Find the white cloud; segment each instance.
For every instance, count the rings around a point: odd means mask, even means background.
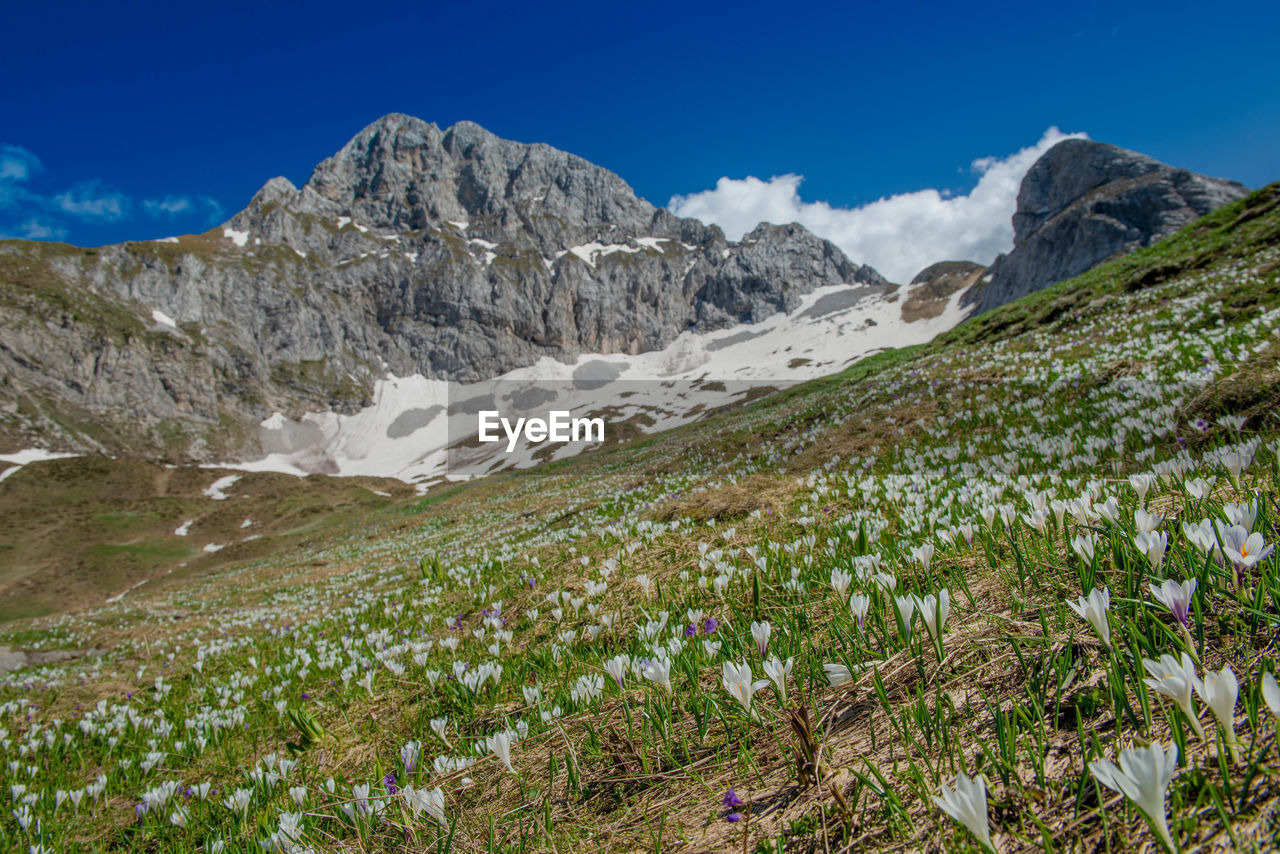
[[[39,159],[32,153],[21,147],[7,144],[0,146],[0,182],[19,181],[25,181],[33,174],[39,171],[41,167]]]
[[[18,146],[8,145],[0,145],[0,208],[15,206],[29,199],[31,194],[21,185],[42,168],[39,159],[32,153]]]
[[[79,182],[67,190],[52,195],[28,188],[28,182],[43,169],[41,162],[35,154],[17,145],[0,144],[0,207],[6,214],[0,225],[0,236],[30,239],[66,239],[68,231],[58,222],[73,218],[96,224],[112,223],[130,218],[134,209],[133,199],[125,193],[107,187],[98,179]],[[225,213],[218,201],[208,196],[183,194],[143,200],[141,206],[151,217],[172,219],[197,217],[211,224],[221,221]]]
[[[147,199],[143,201],[143,209],[152,217],[173,219],[184,216],[201,215],[211,223],[219,222],[223,217],[223,208],[215,199],[205,196],[192,197],[187,195],[168,195],[159,199]]]
[[[110,222],[124,218],[128,213],[129,199],[124,194],[104,188],[97,179],[76,184],[72,189],[52,197],[52,204],[63,213],[86,219]]]
[[[190,212],[192,206],[190,198],[186,196],[167,196],[162,199],[148,199],[143,202],[144,209],[152,216],[160,216],[175,217]]]
[[[778,224],[797,222],[839,246],[853,261],[870,264],[892,281],[904,283],[929,264],[944,260],[970,260],[985,264],[1012,248],[1013,234],[1011,220],[1021,179],[1033,163],[1054,144],[1069,137],[1086,137],[1083,133],[1066,134],[1051,126],[1036,144],[1004,157],[985,157],[972,160],[971,169],[981,177],[968,195],[952,196],[949,192],[930,189],[896,195],[854,208],[833,207],[825,202],[805,202],[798,193],[803,177],[795,174],[775,176],[766,181],[751,176],[743,179],[720,178],[714,189],[672,198],[667,206],[676,214],[720,225],[730,240],[738,240],[762,221]]]
[[[63,239],[66,235],[66,229],[49,225],[32,218],[21,224],[15,236],[23,239],[34,240]]]

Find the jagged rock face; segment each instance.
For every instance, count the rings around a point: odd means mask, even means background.
[[[1038,159],[1022,180],[1013,221],[1016,248],[992,263],[985,287],[972,292],[981,312],[1002,305],[1059,281],[1071,278],[1110,258],[1152,244],[1220,206],[1246,195],[1248,189],[1237,183],[1176,169],[1149,157],[1111,145],[1072,138],[1057,144]]]
[[[275,411],[350,410],[369,404],[373,380],[389,372],[465,381],[491,377],[546,357],[571,359],[582,353],[634,353],[664,347],[685,329],[711,330],[793,309],[802,295],[821,285],[853,283],[885,289],[884,279],[799,226],[760,226],[739,243],[728,243],[719,229],[652,206],[609,171],[553,147],[504,141],[468,121],[446,129],[395,113],[373,123],[321,164],[300,190],[283,178],[272,179],[224,226],[202,235],[85,250],[58,244],[0,241],[0,431],[10,444],[112,451],[155,452],[199,460],[260,451],[254,423]]]

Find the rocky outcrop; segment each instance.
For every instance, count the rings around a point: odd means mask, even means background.
[[[1059,143],[1042,155],[1023,178],[1013,219],[1015,249],[997,258],[984,278],[985,287],[969,292],[980,313],[1083,272],[1108,259],[1151,244],[1226,203],[1245,196],[1248,189],[1237,183],[1176,169],[1143,155],[1108,144],[1070,138]]]
[[[957,292],[965,292],[960,299],[972,288],[976,286],[986,268],[979,264],[967,261],[942,261],[931,265],[916,275],[904,290],[902,309],[903,319],[908,322],[937,317],[941,315]]]
[[[140,453],[203,460],[261,452],[256,422],[272,414],[330,409],[347,412],[369,404],[374,380],[389,373],[468,381],[491,377],[546,357],[571,360],[582,352],[635,353],[663,347],[686,329],[712,330],[794,309],[802,295],[819,286],[850,282],[885,289],[885,280],[798,225],[760,227],[735,244],[716,227],[677,217],[640,199],[616,174],[563,151],[501,139],[468,121],[446,129],[396,113],[374,122],[318,167],[301,189],[282,178],[271,179],[227,224],[204,234],[88,249],[48,243],[0,240],[0,431],[9,445]]]
[[[0,646],[0,674],[5,674],[31,667],[53,664],[85,657],[100,657],[103,653],[99,649],[79,650],[29,650],[15,649],[5,646]]]

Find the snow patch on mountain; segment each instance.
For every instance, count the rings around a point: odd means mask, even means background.
[[[244,248],[247,244],[249,236],[249,231],[245,230],[241,231],[228,227],[223,229],[224,237],[231,240],[238,248]]]
[[[204,495],[214,500],[225,500],[229,497],[226,491],[242,477],[239,475],[230,475],[219,479],[204,490]]]
[[[967,314],[959,293],[953,294],[939,316],[908,323],[902,319],[901,302],[909,292],[904,288],[893,298],[863,286],[836,285],[819,288],[804,297],[796,311],[775,314],[761,322],[703,334],[684,332],[665,349],[637,354],[584,354],[570,364],[547,357],[488,381],[463,386],[418,375],[386,377],[375,385],[372,405],[350,416],[331,412],[309,413],[294,422],[277,413],[262,423],[265,445],[281,449],[258,460],[224,465],[242,470],[394,477],[423,487],[449,475],[449,405],[473,388],[478,401],[495,390],[553,384],[572,390],[557,397],[554,406],[577,415],[607,410],[616,421],[643,413],[645,432],[658,432],[696,420],[714,408],[742,401],[753,389],[775,388],[839,371],[860,358],[882,350],[925,342],[958,324]],[[497,468],[528,466],[579,452],[581,445],[542,446],[538,456],[502,453],[505,447],[487,446],[476,452],[479,465]],[[474,413],[455,413],[453,417],[475,420]]]

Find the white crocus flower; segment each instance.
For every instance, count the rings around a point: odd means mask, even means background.
[[[1093,507],[1094,512],[1100,517],[1113,524],[1118,524],[1120,519],[1118,502],[1112,497],[1102,504],[1095,504]]]
[[[1092,562],[1095,555],[1095,542],[1094,537],[1090,534],[1072,537],[1071,544],[1073,550],[1082,561],[1087,563]]]
[[[1220,457],[1220,462],[1226,469],[1233,486],[1240,488],[1239,477],[1252,461],[1252,453],[1233,450],[1222,453]]]
[[[1048,515],[1046,511],[1042,510],[1035,510],[1023,515],[1024,520],[1030,528],[1043,535],[1047,532]]]
[[[1197,735],[1203,740],[1205,736],[1192,702],[1192,692],[1197,681],[1194,663],[1188,653],[1182,652],[1180,660],[1169,654],[1163,654],[1159,660],[1144,659],[1143,664],[1150,676],[1144,680],[1147,685],[1158,693],[1174,701],[1185,715]]]
[[[902,640],[904,644],[909,640],[915,607],[915,601],[914,596],[894,597],[895,606],[901,619],[902,629]]]
[[[1225,503],[1223,507],[1223,515],[1232,525],[1244,528],[1247,533],[1252,531],[1256,520],[1258,509],[1257,501],[1253,501],[1248,504],[1242,504],[1238,505],[1230,502]]]
[[[1220,672],[1208,671],[1202,680],[1197,680],[1195,687],[1196,692],[1211,710],[1223,729],[1233,762],[1239,762],[1239,745],[1234,726],[1234,715],[1239,689],[1237,678],[1229,665],[1224,665]]]
[[[928,594],[923,597],[912,597],[926,629],[933,640],[937,641],[948,619],[950,606],[950,593],[945,587],[936,597],[932,594]]]
[[[624,687],[623,682],[623,678],[631,664],[629,656],[625,655],[616,656],[604,664],[604,669],[615,681],[620,689]]]
[[[1148,560],[1153,571],[1159,571],[1166,554],[1168,543],[1168,535],[1163,532],[1139,532],[1134,539],[1136,547]]]
[[[246,811],[250,803],[252,792],[250,789],[240,788],[224,799],[223,803],[229,810],[242,813]]]
[[[491,736],[486,739],[486,744],[490,752],[494,753],[503,763],[509,772],[516,773],[511,763],[510,754],[511,741],[508,733],[504,731]]]
[[[1168,608],[1185,630],[1189,625],[1191,603],[1196,587],[1196,578],[1180,583],[1171,579],[1166,579],[1158,588],[1154,582],[1150,583],[1150,587],[1153,597]]]
[[[767,621],[762,623],[753,621],[750,627],[750,631],[762,658],[764,657],[768,644],[771,632],[771,624]]]
[[[766,676],[773,681],[779,692],[781,702],[785,705],[787,701],[787,680],[792,672],[793,664],[793,658],[788,658],[784,664],[776,655],[764,662],[763,666]]]
[[[1199,550],[1202,555],[1207,555],[1218,546],[1212,523],[1209,519],[1203,519],[1200,523],[1182,522],[1182,530],[1187,540]]]
[[[986,779],[981,775],[971,778],[962,772],[957,776],[953,788],[942,786],[940,792],[941,796],[935,796],[933,800],[944,813],[963,826],[988,850],[995,852],[991,839],[987,814],[986,795]]]
[[[897,581],[896,577],[889,573],[880,571],[873,576],[873,580],[882,591],[889,593],[896,589]]]
[[[836,663],[824,663],[823,668],[829,683],[832,687],[838,687],[854,680],[856,673],[844,664]]]
[[[1057,528],[1061,530],[1064,526],[1065,515],[1068,508],[1067,502],[1059,499],[1055,499],[1048,503],[1054,515]]]
[[[1207,480],[1203,478],[1198,477],[1184,482],[1184,488],[1190,498],[1196,500],[1200,500],[1206,498],[1212,493],[1213,485],[1217,478],[1211,478]]]
[[[659,658],[651,661],[642,668],[642,677],[662,687],[668,694],[672,694],[672,686],[670,681],[671,663],[668,659]]]
[[[1147,513],[1144,509],[1139,508],[1135,513],[1135,525],[1138,532],[1149,534],[1154,532],[1164,520],[1163,515]]]
[[[860,594],[851,594],[849,601],[849,606],[850,610],[857,622],[859,629],[863,628],[866,615],[868,611],[870,603],[870,597]]]
[[[1107,614],[1110,606],[1109,588],[1094,589],[1085,597],[1081,597],[1075,601],[1068,601],[1067,605],[1079,616],[1089,622],[1103,643],[1110,649],[1110,632]]]
[[[769,684],[768,680],[753,681],[751,666],[744,662],[735,666],[732,662],[725,662],[722,667],[722,675],[724,687],[729,694],[740,703],[746,713],[750,714],[753,694]]]
[[[1258,532],[1253,532],[1237,542],[1233,541],[1230,545],[1224,544],[1224,552],[1239,572],[1251,568],[1271,555],[1274,550],[1274,546],[1265,544],[1262,534]],[[1231,530],[1244,531],[1242,526],[1234,526]]]
[[[1149,473],[1143,473],[1130,475],[1128,479],[1129,483],[1138,495],[1140,504],[1145,508],[1146,496],[1156,479],[1156,475]]]
[[[1265,701],[1273,716],[1280,718],[1280,686],[1272,673],[1268,672],[1262,676],[1262,694]]]
[[[446,736],[446,731],[448,723],[448,717],[434,718],[430,720],[430,726],[432,730],[446,747],[450,748],[451,746]]]
[[[831,570],[830,583],[842,600],[847,595],[849,587],[852,581],[852,574],[839,568],[835,568]]]
[[[1087,496],[1083,496],[1067,502],[1067,508],[1074,520],[1079,525],[1087,525],[1096,514],[1091,499]]]
[[[432,818],[442,825],[447,824],[444,812],[444,796],[441,788],[437,787],[429,790],[425,789],[415,789],[410,785],[406,784],[401,794],[415,817],[424,811]]]
[[[1144,814],[1169,851],[1176,850],[1169,830],[1165,803],[1166,791],[1176,770],[1178,750],[1176,744],[1170,744],[1167,749],[1161,743],[1154,743],[1145,748],[1125,749],[1121,752],[1119,766],[1106,759],[1099,759],[1089,763],[1089,770],[1101,784],[1123,795],[1135,804]]]

